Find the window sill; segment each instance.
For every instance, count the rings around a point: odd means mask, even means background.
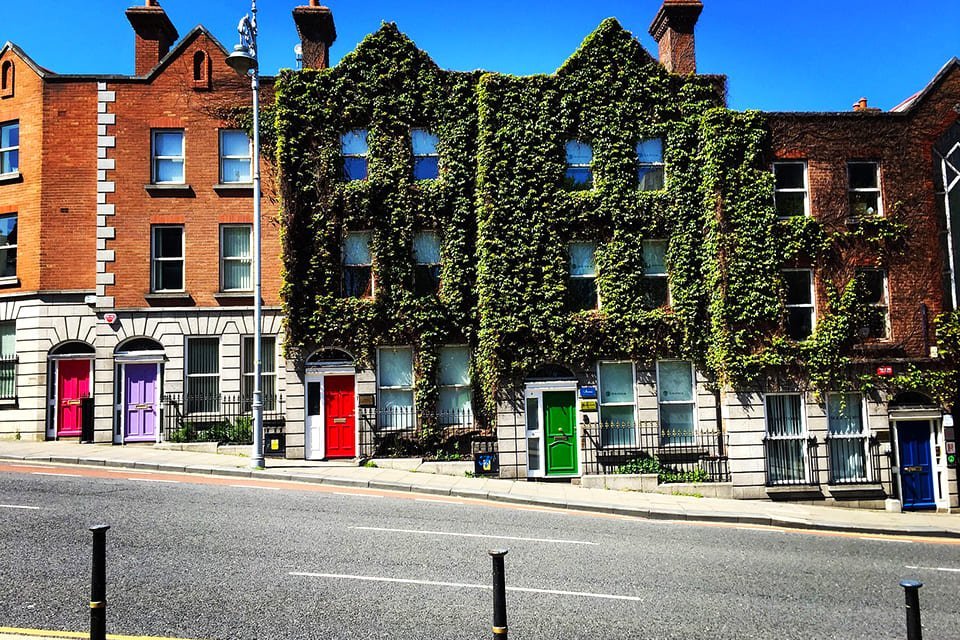
[[[252,195],[253,189],[253,183],[218,183],[213,186],[213,190],[221,196],[227,195],[234,196],[243,196]]]
[[[766,489],[767,496],[772,500],[823,499],[823,493],[819,485],[812,485],[804,484],[802,485],[781,485],[767,486]]]
[[[19,171],[12,173],[0,174],[0,184],[13,183],[18,183],[23,181],[22,175]]]
[[[829,484],[829,492],[831,496],[838,500],[874,499],[886,497],[886,493],[880,484],[863,482],[862,484]]]
[[[238,305],[253,304],[254,298],[254,293],[251,291],[224,291],[214,293],[214,298],[223,306]]]
[[[144,184],[145,191],[153,197],[191,197],[195,196],[192,186],[184,183],[170,184],[152,184]]]
[[[195,303],[190,292],[158,292],[144,295],[145,301],[152,306],[191,306]]]
[[[15,287],[20,286],[20,282],[19,277],[13,276],[11,277],[0,277],[0,288]]]
[[[16,397],[11,398],[0,398],[0,409],[18,408],[18,402]]]

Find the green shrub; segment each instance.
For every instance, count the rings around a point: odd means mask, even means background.
[[[692,483],[705,482],[709,480],[709,475],[702,467],[698,466],[691,470],[681,471],[671,467],[662,465],[658,457],[642,454],[636,458],[618,467],[614,473],[619,474],[658,474],[658,483]]]

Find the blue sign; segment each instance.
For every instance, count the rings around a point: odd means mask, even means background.
[[[594,386],[584,386],[579,389],[579,397],[587,399],[597,399],[597,388]]]

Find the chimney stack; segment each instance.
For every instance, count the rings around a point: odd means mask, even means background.
[[[146,0],[143,6],[131,7],[126,10],[126,16],[135,32],[135,75],[140,76],[145,75],[151,71],[168,52],[179,36],[176,29],[157,0]]]
[[[659,45],[659,60],[669,72],[681,75],[696,73],[696,64],[694,28],[704,5],[700,0],[665,0],[649,28],[649,32]]]
[[[310,0],[310,4],[306,6],[299,6],[293,9],[293,16],[301,41],[303,68],[323,69],[329,67],[329,48],[337,38],[332,13],[328,7],[320,5],[319,0]]]

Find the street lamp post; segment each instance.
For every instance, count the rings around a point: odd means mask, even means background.
[[[252,402],[253,424],[253,441],[250,467],[255,468],[263,468],[265,463],[263,448],[262,346],[261,243],[261,197],[259,139],[259,75],[257,51],[257,43],[256,0],[252,0],[251,15],[243,17],[238,26],[240,42],[226,59],[226,63],[240,75],[251,75],[252,97],[252,148],[253,196],[254,217],[253,222],[254,250],[253,255],[254,283],[254,386]]]

